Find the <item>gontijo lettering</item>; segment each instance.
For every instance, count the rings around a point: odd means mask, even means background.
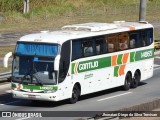
[[[98,66],[98,61],[93,61],[95,62],[90,62],[82,64],[80,64],[78,69],[81,70],[85,70],[93,68],[97,68]]]

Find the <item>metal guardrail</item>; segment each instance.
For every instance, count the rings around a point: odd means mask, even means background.
[[[0,78],[7,78],[11,77],[11,72],[7,72],[3,73],[0,73]]]

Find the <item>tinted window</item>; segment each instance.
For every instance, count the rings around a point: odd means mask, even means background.
[[[105,53],[106,53],[106,48],[105,43],[106,45],[105,41],[105,37],[103,36],[101,37],[95,38],[95,42],[94,40],[95,44],[95,54],[98,55]]]
[[[142,47],[147,46],[151,44],[152,44],[153,40],[153,29],[145,29],[143,30],[138,30],[134,31],[122,32],[114,34],[110,34],[102,36],[93,37],[89,38],[84,38],[77,40],[73,40],[72,45],[72,60],[78,59],[79,58],[86,57],[108,53],[126,50],[128,49],[132,49]]]
[[[153,29],[143,29],[145,30],[141,30],[140,38],[141,42],[141,47],[147,46],[152,44],[153,40]]]
[[[121,50],[125,50],[129,48],[129,37],[128,32],[122,32],[124,33],[120,33],[118,36],[119,44],[118,49]]]
[[[90,40],[84,40],[83,43],[82,47],[83,46],[84,57],[93,56],[94,54],[93,42]]]
[[[146,44],[148,45],[152,44],[153,40],[153,31],[154,30],[150,29],[146,31]]]
[[[141,43],[139,37],[139,33],[137,32],[131,32],[130,35],[130,41],[129,42],[131,50],[132,49],[138,47],[142,46],[141,45]]]
[[[82,57],[82,52],[83,54],[82,47],[82,41],[80,40],[76,40],[72,41],[72,60],[74,60]]]
[[[59,69],[59,82],[58,80],[59,83],[63,81],[67,75],[70,63],[70,41],[66,41],[68,42],[63,43],[61,50],[61,55]]]
[[[152,44],[153,40],[153,30],[151,29],[145,29],[143,30],[133,31],[129,33],[130,35],[129,34],[130,40],[129,42],[131,50],[133,48],[135,48],[144,47]]]
[[[87,57],[91,56],[98,55],[106,53],[106,45],[105,36],[99,36],[97,37],[88,38],[84,38],[77,40],[73,40],[72,43],[72,60],[78,59],[83,57]]]
[[[29,55],[44,56],[49,56],[53,57],[51,56],[56,56],[59,52],[59,45],[57,44],[52,44],[36,43],[31,43],[23,42],[25,43],[21,42],[17,42],[19,43],[17,44],[15,54],[24,55]]]
[[[140,35],[141,43],[141,47],[143,47],[147,45],[146,42],[146,31],[142,30],[144,31],[141,31],[141,37]]]
[[[108,47],[106,48],[108,48],[108,52],[115,52],[117,48],[118,35],[117,34],[113,34],[111,35],[107,35],[107,40],[108,44],[107,42]]]

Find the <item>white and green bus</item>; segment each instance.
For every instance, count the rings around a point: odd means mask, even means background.
[[[126,90],[137,87],[140,81],[142,81],[152,77],[153,73],[154,57],[153,29],[152,25],[146,22],[135,22],[115,21],[112,23],[88,23],[63,26],[61,30],[51,32],[47,31],[43,31],[39,33],[31,34],[22,37],[18,40],[13,56],[12,79],[12,93],[14,98],[18,98],[35,100],[54,101],[58,101],[66,99],[69,99],[70,103],[74,103],[78,101],[79,96],[104,90],[116,87],[121,86]],[[12,54],[7,54],[4,60],[4,65],[7,66],[7,59]]]

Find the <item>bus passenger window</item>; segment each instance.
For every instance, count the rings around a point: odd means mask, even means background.
[[[152,32],[153,34],[152,30],[147,30],[146,35],[146,43],[147,45],[151,45],[153,41],[153,39],[152,36],[153,38]]]
[[[100,54],[100,46],[101,48],[100,44],[96,44],[96,54]]]
[[[97,39],[95,41],[96,47],[95,45],[96,49],[96,54],[99,55],[97,54],[102,54],[103,52],[103,39],[101,38]]]
[[[108,47],[106,48],[108,48],[108,52],[115,52],[117,47],[117,40],[118,38],[116,34],[111,35],[107,36]]]
[[[132,49],[138,47],[139,47],[139,45],[138,40],[139,42],[138,38],[138,34],[136,33],[130,33],[130,43],[129,41],[130,45],[131,50]]]
[[[147,46],[146,45],[146,33],[147,32],[143,31],[141,33],[141,47]]]
[[[85,57],[90,56],[92,56],[94,54],[93,49],[92,41],[85,40],[83,43],[84,55]]]
[[[108,51],[110,52],[114,52],[114,44],[110,42],[108,44]]]
[[[125,33],[120,33],[119,36],[119,50],[124,50],[128,49],[129,36],[127,32],[123,32]]]
[[[133,37],[130,41],[130,48],[135,48],[135,39]]]
[[[105,44],[106,44],[104,48],[106,53],[107,51],[108,53],[108,40],[106,39],[104,43]]]
[[[83,40],[73,40],[72,43],[72,60],[73,60],[77,59],[82,58],[82,52],[83,54],[82,48],[81,44],[82,46],[82,42],[81,41]]]

